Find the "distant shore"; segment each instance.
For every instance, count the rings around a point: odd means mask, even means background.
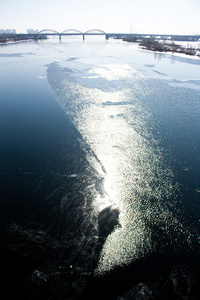
[[[137,42],[142,48],[143,49],[158,52],[168,52],[182,54],[193,56],[196,56],[200,58],[200,48],[184,47],[181,45],[174,42],[166,41],[162,40],[164,41],[157,40],[150,38],[145,38],[139,41],[130,39],[130,37],[125,38],[124,36],[123,41],[132,42]]]
[[[0,35],[0,44],[5,44],[10,43],[21,42],[31,40],[46,39],[46,37],[37,36],[32,34],[18,34],[14,35],[8,34],[4,34]]]

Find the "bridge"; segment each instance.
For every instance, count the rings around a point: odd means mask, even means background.
[[[44,36],[58,36],[61,42],[61,37],[64,36],[82,36],[84,41],[85,40],[85,36],[95,36],[93,35],[101,36],[105,36],[106,39],[113,38],[118,39],[122,39],[126,41],[137,41],[144,38],[150,38],[159,40],[163,40],[184,41],[196,41],[200,40],[200,35],[181,35],[153,34],[137,34],[117,33],[106,33],[103,31],[99,29],[92,29],[85,32],[82,32],[78,30],[74,29],[68,29],[61,32],[51,29],[45,29],[40,31],[36,34],[36,38],[38,38]]]
[[[83,38],[83,40],[85,40],[85,36],[92,36],[96,35],[105,36],[105,38],[107,38],[107,34],[103,31],[99,29],[92,29],[85,32],[84,33],[78,30],[74,29],[68,29],[61,32],[55,31],[57,30],[49,29],[45,29],[40,31],[36,34],[37,37],[46,36],[59,36],[60,42],[62,36],[82,36]]]

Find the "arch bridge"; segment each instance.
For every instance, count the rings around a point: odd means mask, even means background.
[[[100,35],[104,35],[106,39],[107,38],[107,34],[103,31],[99,29],[92,29],[85,32],[84,33],[78,30],[74,29],[69,29],[65,30],[60,33],[58,31],[51,29],[43,29],[37,33],[37,36],[59,36],[60,41],[61,39],[61,37],[64,36],[77,36],[82,35],[83,39],[84,40],[85,40],[85,36]]]

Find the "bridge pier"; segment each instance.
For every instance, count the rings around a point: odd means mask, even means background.
[[[85,41],[85,35],[83,33],[83,41]]]
[[[59,40],[61,43],[61,33],[59,36]]]

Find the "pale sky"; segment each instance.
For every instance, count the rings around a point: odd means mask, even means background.
[[[26,33],[26,29],[30,28],[35,29],[53,29],[61,32],[67,29],[77,29],[84,32],[90,29],[100,29],[108,33],[132,33],[138,33],[173,34],[200,34],[200,0],[109,0],[0,0],[0,29],[16,29],[18,34],[21,32]]]

